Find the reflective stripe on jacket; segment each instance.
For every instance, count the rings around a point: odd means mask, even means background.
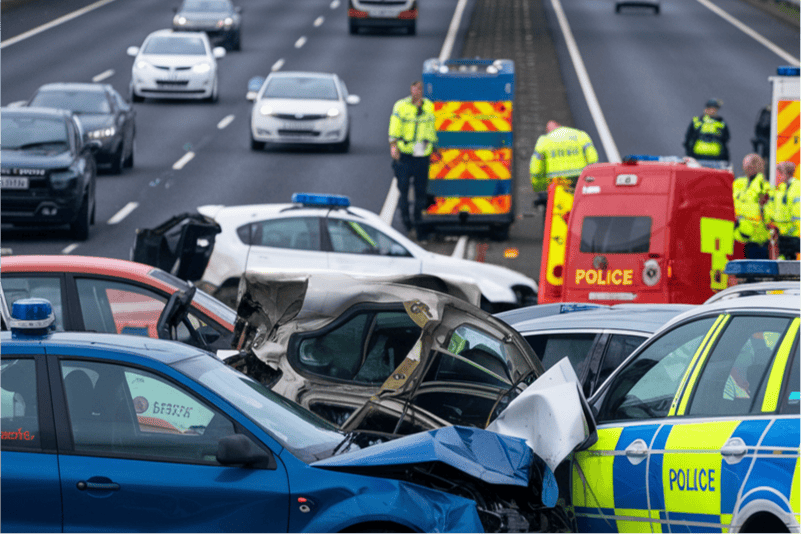
[[[751,242],[759,244],[764,244],[769,240],[770,236],[759,200],[762,196],[770,193],[770,186],[761,173],[751,179],[746,176],[738,177],[733,184],[733,199],[737,222],[734,233],[735,240],[744,243]]]
[[[424,155],[429,156],[433,150],[433,146],[438,140],[435,126],[434,105],[430,100],[423,98],[422,113],[417,106],[412,103],[411,95],[398,101],[394,104],[389,124],[389,142],[396,141],[399,151],[406,154],[413,154],[415,142],[424,141],[428,142]]]
[[[727,145],[729,138],[728,128],[723,118],[704,115],[700,117],[693,117],[685,137],[685,147],[688,156],[711,159],[729,160]]]
[[[801,204],[799,204],[799,181],[793,177],[786,183],[781,183],[772,190],[769,202],[765,206],[765,218],[767,222],[772,223],[778,228],[780,235],[792,237],[799,237],[799,224],[801,221],[799,215],[799,208],[801,208]]]
[[[556,177],[577,177],[586,166],[598,162],[598,154],[588,134],[578,129],[562,126],[538,138],[530,163],[530,171],[532,186],[535,192],[546,191],[551,180]]]

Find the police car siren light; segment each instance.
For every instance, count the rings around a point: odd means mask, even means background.
[[[732,260],[727,263],[725,268],[724,273],[746,279],[763,279],[784,280],[789,279],[798,280],[800,272],[800,262],[791,260],[762,260],[743,259],[739,260]]]
[[[337,207],[346,208],[350,206],[350,202],[349,197],[338,195],[331,195],[307,193],[294,193],[292,196],[292,202],[301,204],[305,206],[324,207]]]
[[[777,68],[777,74],[781,76],[799,76],[801,72],[801,67],[785,66],[781,66]]]
[[[12,306],[11,318],[9,324],[13,335],[24,335],[35,336],[44,335],[54,326],[55,320],[51,304],[48,300],[40,298],[29,298],[15,301]]]
[[[602,306],[598,304],[580,303],[570,303],[566,304],[561,304],[559,314],[576,312],[577,311],[582,311],[600,308]]]

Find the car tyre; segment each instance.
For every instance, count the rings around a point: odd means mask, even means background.
[[[122,169],[125,165],[124,144],[124,140],[120,145],[119,149],[112,156],[111,161],[111,165],[110,170],[111,174],[118,175],[122,173]]]
[[[210,95],[207,99],[207,102],[211,103],[215,103],[218,102],[219,97],[218,96],[218,80],[215,78],[211,94]]]
[[[350,20],[349,23],[349,33],[352,35],[358,34],[359,26],[355,20]]]
[[[255,151],[259,151],[264,149],[266,144],[265,142],[255,140],[251,135],[250,142],[250,146],[251,150]]]
[[[133,139],[131,143],[130,151],[129,155],[125,158],[124,163],[124,167],[128,168],[132,168],[134,165],[134,155],[136,143],[135,145],[135,139]]]
[[[236,36],[234,42],[233,40],[232,50],[237,51],[241,51],[241,31],[237,32]]]
[[[615,13],[617,13],[619,14],[621,10],[621,5],[618,3],[616,3],[615,8]]]
[[[350,132],[348,132],[345,138],[342,142],[338,143],[336,147],[337,152],[343,153],[347,153],[349,151],[350,147]]]
[[[491,240],[500,242],[507,241],[509,237],[510,226],[506,224],[502,225],[496,225],[491,228],[490,233],[490,238]]]
[[[408,35],[416,35],[416,22],[414,19],[407,27],[407,31]]]
[[[660,5],[658,4],[654,6],[654,14],[656,15],[660,14]]]
[[[144,101],[144,97],[137,95],[133,87],[134,86],[131,86],[130,91],[130,98],[131,102],[136,103],[140,103]]]
[[[89,209],[89,199],[87,194],[84,198],[75,220],[71,224],[71,231],[76,240],[83,241],[88,239],[92,215]]]

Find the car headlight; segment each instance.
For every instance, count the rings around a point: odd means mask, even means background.
[[[70,168],[66,170],[57,172],[50,173],[50,183],[53,188],[59,190],[63,190],[74,186],[80,173],[76,168]]]
[[[114,136],[116,132],[116,128],[114,126],[89,131],[86,135],[88,139],[103,139],[108,138]]]
[[[233,18],[229,17],[225,18],[225,19],[218,21],[217,25],[218,27],[222,27],[223,26],[227,28],[233,25]]]
[[[152,66],[151,64],[144,60],[138,60],[135,65],[137,69],[143,70],[147,70],[153,67]]]
[[[273,109],[270,105],[266,104],[265,104],[261,106],[259,110],[261,114],[267,116],[275,114]]]
[[[338,117],[341,113],[339,109],[335,108],[332,108],[328,110],[327,115],[329,118],[333,118]]]
[[[200,74],[208,73],[211,69],[211,65],[207,63],[201,63],[193,66],[192,69],[193,72]]]
[[[183,16],[177,15],[174,18],[174,24],[181,26],[185,25],[187,23],[187,19]]]

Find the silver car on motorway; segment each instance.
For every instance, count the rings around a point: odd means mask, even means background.
[[[222,47],[212,48],[206,32],[188,32],[166,29],[155,31],[147,36],[141,47],[132,46],[127,49],[127,54],[134,57],[130,89],[130,97],[133,102],[141,102],[146,97],[158,98],[203,99],[210,102],[216,102],[218,98],[218,72],[216,59],[224,57],[227,51]]]
[[[258,77],[250,79],[248,99],[254,101],[251,114],[250,131],[251,149],[256,150],[264,149],[266,143],[315,144],[331,145],[342,152],[348,152],[350,144],[350,122],[347,105],[359,104],[359,96],[349,94],[345,84],[335,73],[293,72],[272,72],[266,79]]]

